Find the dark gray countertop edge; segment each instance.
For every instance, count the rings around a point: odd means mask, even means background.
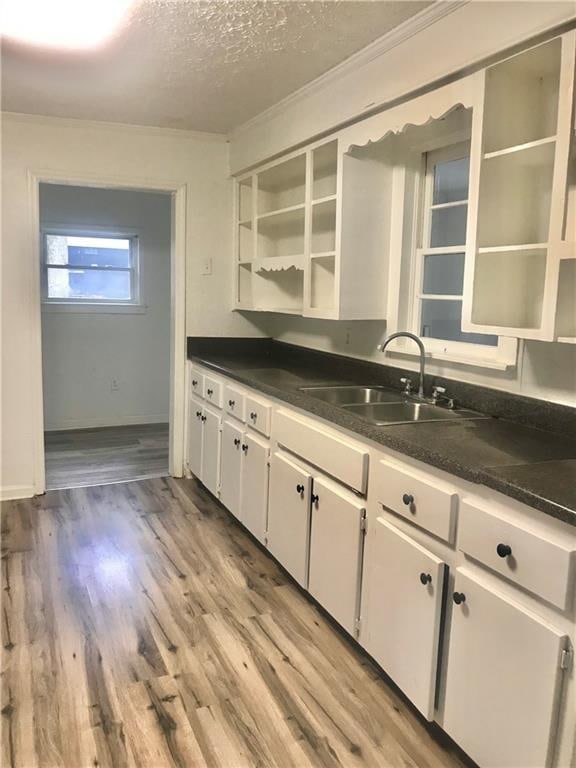
[[[515,484],[493,474],[486,468],[475,469],[467,465],[463,465],[423,446],[400,439],[376,426],[365,423],[359,424],[358,420],[350,416],[343,411],[306,395],[268,385],[234,370],[213,362],[205,357],[189,353],[188,358],[220,374],[262,393],[331,423],[335,427],[344,429],[381,446],[386,447],[440,469],[470,482],[488,487],[557,519],[576,527],[576,511],[533,493]]]

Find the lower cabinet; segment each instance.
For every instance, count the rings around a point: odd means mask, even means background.
[[[240,495],[242,472],[242,456],[243,432],[241,425],[225,419],[222,426],[221,455],[221,476],[220,499],[222,503],[236,518],[240,518]]]
[[[443,561],[382,518],[377,518],[369,531],[370,538],[364,569],[362,616],[360,642],[428,720],[433,720],[434,713],[444,579],[446,566]]]
[[[271,456],[270,469],[270,480],[268,514],[268,547],[270,551],[303,588],[308,588],[308,570],[312,474],[279,452]]]
[[[563,651],[568,641],[567,636],[523,608],[484,586],[458,569],[455,582],[448,658],[445,707],[443,725],[448,734],[483,768],[543,768],[551,764],[554,745],[563,672]]]
[[[312,595],[349,633],[353,634],[359,611],[359,606],[365,512],[365,504],[350,493],[327,479],[316,476],[313,478],[308,590]]]
[[[203,410],[201,473],[200,474],[200,479],[205,486],[213,495],[217,496],[219,491],[220,467],[220,450],[221,444],[220,437],[220,428],[221,420],[220,413],[217,411],[205,406]]]
[[[246,431],[243,438],[242,453],[240,508],[240,519],[246,527],[261,543],[265,543],[267,526],[269,467],[269,445],[267,441]]]
[[[203,409],[204,407],[202,402],[191,397],[189,401],[188,416],[187,443],[187,463],[190,470],[197,478],[201,479],[202,463]]]

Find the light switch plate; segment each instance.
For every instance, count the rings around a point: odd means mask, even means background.
[[[212,275],[212,257],[207,257],[201,262],[201,266],[200,275]]]

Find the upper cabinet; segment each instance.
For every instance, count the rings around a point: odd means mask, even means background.
[[[568,193],[570,156],[574,130],[573,106],[576,33],[570,32],[495,65],[481,73],[478,106],[473,115],[470,170],[470,196],[462,326],[464,331],[537,339],[552,340],[559,336],[576,337],[576,318],[574,314],[574,266],[576,234],[574,216],[574,192]]]
[[[342,159],[339,138],[312,145],[306,150],[265,166],[257,172],[238,179],[236,186],[236,283],[235,308],[296,314],[329,319],[376,319],[385,317],[386,302],[387,254],[378,219],[386,208],[380,195],[374,196],[373,168],[367,163]]]

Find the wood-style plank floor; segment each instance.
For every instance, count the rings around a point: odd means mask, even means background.
[[[454,768],[462,763],[431,736],[422,722],[348,639],[341,635],[288,579],[281,570],[194,481],[163,479],[50,492],[40,498],[5,503],[2,515],[2,762],[3,768],[77,768],[105,766],[252,768],[357,767]]]
[[[53,489],[88,486],[164,476],[168,474],[168,424],[144,424],[125,426],[51,432],[45,433],[46,488]]]

